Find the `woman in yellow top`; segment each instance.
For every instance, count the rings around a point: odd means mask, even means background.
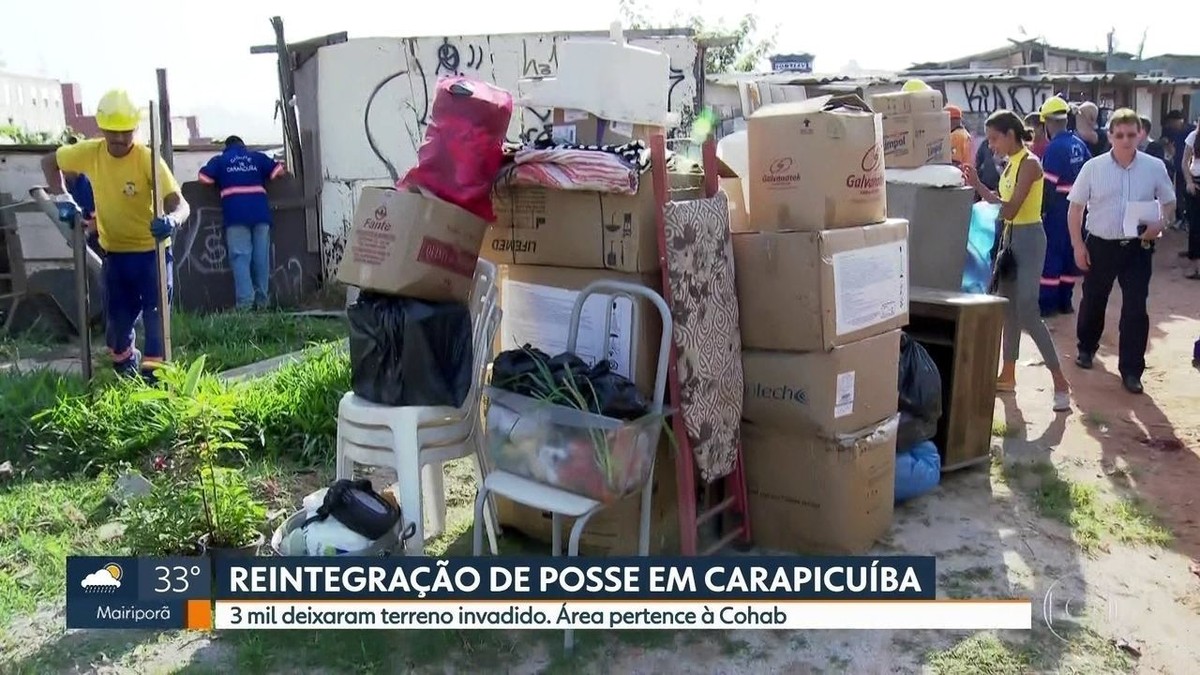
[[[1001,176],[998,195],[981,184],[973,166],[962,167],[966,180],[986,202],[1001,205],[1000,218],[1016,272],[1000,282],[1000,293],[1008,299],[1003,337],[1003,367],[997,382],[997,392],[1015,391],[1015,374],[1021,331],[1029,332],[1052,375],[1054,386],[1053,411],[1062,412],[1070,409],[1070,386],[1062,371],[1053,341],[1040,313],[1039,304],[1040,278],[1047,247],[1045,232],[1042,225],[1043,172],[1039,161],[1027,145],[1033,138],[1033,133],[1016,114],[1002,110],[991,115],[986,122],[987,142],[993,151],[1009,159]]]

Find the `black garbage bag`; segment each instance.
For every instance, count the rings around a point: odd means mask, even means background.
[[[473,377],[472,369],[473,355],[471,315],[467,306],[457,303],[432,302],[363,291],[347,311],[350,328],[350,352],[352,388],[355,394],[375,403],[392,406],[461,406],[468,396]]]
[[[644,415],[650,410],[647,401],[629,379],[612,371],[610,361],[602,360],[591,366],[574,354],[567,352],[552,357],[528,344],[521,348],[503,352],[495,358],[492,368],[492,386],[526,396],[623,420],[632,420]]]
[[[924,347],[902,332],[899,363],[898,399],[900,416],[897,437],[897,450],[903,452],[919,443],[932,439],[936,436],[938,425],[942,412],[942,385],[939,369]]]

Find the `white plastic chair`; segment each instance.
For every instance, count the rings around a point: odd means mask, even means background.
[[[494,337],[502,314],[497,304],[496,266],[482,259],[477,262],[474,288],[470,304],[473,323],[473,379],[467,398],[461,408],[412,406],[396,407],[376,404],[347,391],[338,406],[337,475],[339,479],[353,477],[355,464],[393,467],[397,475],[402,518],[416,524],[406,555],[424,555],[424,539],[444,531],[446,511],[443,465],[449,461],[475,455],[477,480],[482,480],[481,449],[482,433],[480,412],[481,382],[484,370],[494,356]],[[497,553],[495,505],[491,502],[485,518],[492,552]],[[428,511],[423,508],[423,494],[433,500]],[[427,534],[423,523],[427,512],[431,526]]]
[[[520,504],[552,514],[552,556],[561,556],[561,534],[563,517],[575,518],[569,537],[567,555],[577,557],[581,535],[589,520],[606,507],[604,503],[505,471],[496,469],[488,471],[476,499],[473,535],[473,552],[476,557],[482,555],[482,532],[480,525],[485,516],[485,508],[491,501],[492,495],[500,495]],[[649,299],[659,312],[662,322],[662,335],[659,348],[654,392],[650,413],[663,414],[673,325],[671,315],[664,299],[656,292],[646,287],[616,281],[596,281],[584,288],[574,302],[566,351],[576,352],[582,308],[590,295],[597,294],[626,297],[632,301],[632,336],[638,335],[641,318],[638,297]],[[641,488],[638,555],[643,557],[649,555],[652,486],[655,462],[652,458],[647,481]],[[608,302],[605,322],[604,345],[606,352],[612,329],[613,302]],[[564,649],[573,649],[573,629],[565,630]],[[636,340],[632,340],[630,363],[637,364]],[[656,453],[661,424],[653,439],[652,452]]]

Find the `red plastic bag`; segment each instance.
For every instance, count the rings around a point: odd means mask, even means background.
[[[459,206],[490,223],[496,221],[491,198],[493,182],[503,162],[503,145],[513,111],[513,99],[509,92],[484,82],[474,81],[464,77],[447,77],[438,82],[429,125],[422,145],[419,150],[417,164],[398,182],[398,187],[415,186],[425,189],[440,199]]]

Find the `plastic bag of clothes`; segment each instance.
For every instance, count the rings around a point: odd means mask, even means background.
[[[579,398],[588,412],[623,420],[634,420],[649,412],[649,404],[631,381],[612,371],[610,361],[601,360],[591,367],[576,355],[566,352],[552,358],[540,350],[527,345],[522,348],[504,352],[497,356],[492,365],[492,386],[524,396],[581,409]]]
[[[392,406],[460,406],[465,402],[473,380],[472,320],[467,306],[456,303],[439,303],[363,291],[347,311],[350,329],[349,342],[352,388],[357,395],[376,403]]]
[[[411,185],[424,188],[442,200],[454,204],[490,223],[495,221],[491,194],[493,182],[504,160],[502,147],[512,115],[513,101],[510,93],[493,85],[460,77],[447,77],[438,82],[424,141],[418,152],[417,164],[399,181],[401,186]]]
[[[996,241],[997,226],[1000,210],[1000,206],[980,201],[973,204],[968,236],[968,246],[967,257],[962,284],[962,292],[986,294],[992,275],[992,256]]]
[[[912,499],[932,491],[940,482],[941,468],[940,455],[936,446],[930,441],[925,441],[897,454],[895,473],[895,503]]]
[[[942,389],[940,372],[925,348],[902,332],[899,363],[899,409],[900,419],[897,437],[897,448],[907,448],[935,437],[942,412]]]

